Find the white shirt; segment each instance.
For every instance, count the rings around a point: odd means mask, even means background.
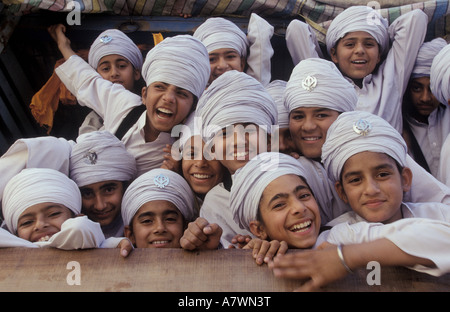
[[[420,147],[430,169],[432,175],[436,177],[438,176],[440,158],[441,156],[441,151],[444,141],[450,132],[450,109],[444,105],[440,105],[428,116],[428,124],[419,122],[408,115],[406,119]]]
[[[72,94],[74,94],[80,104],[92,108],[104,121],[105,130],[115,133],[123,120],[132,109],[133,107],[142,105],[141,97],[134,93],[125,89],[122,85],[114,84],[109,81],[104,79],[90,66],[81,58],[77,55],[73,55],[61,65],[54,70],[58,76]],[[145,142],[145,137],[144,128],[146,121],[146,112],[144,112],[133,126],[126,133],[122,139],[128,151],[135,156],[139,175],[152,169],[161,167],[164,154],[162,150],[166,144],[172,144],[173,141],[169,133],[161,133],[155,141],[151,142]]]
[[[450,134],[449,134],[444,142],[441,150],[440,163],[438,175],[438,179],[443,183],[447,185],[450,189],[450,138]]]

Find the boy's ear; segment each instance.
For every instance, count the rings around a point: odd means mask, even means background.
[[[250,225],[250,231],[257,237],[261,239],[265,240],[269,237],[268,236],[261,222],[257,221],[251,221],[249,225]]]
[[[330,55],[331,59],[333,62],[333,63],[337,64],[338,62],[336,51],[336,47],[335,49],[334,47],[330,49]]]
[[[411,169],[407,167],[404,167],[401,172],[402,184],[403,191],[406,192],[410,190],[411,188],[412,181],[413,175]]]
[[[139,70],[135,69],[134,70],[134,75],[133,73],[134,79],[135,81],[139,80],[141,78],[141,74]]]
[[[129,227],[128,225],[124,227],[124,231],[125,237],[129,239],[132,243],[134,246],[136,242],[133,232],[131,230],[130,225]]]
[[[145,105],[146,101],[145,103],[147,95],[147,89],[148,89],[145,85],[143,88],[142,86],[141,95],[143,104]]]
[[[348,199],[345,193],[345,191],[341,182],[340,181],[336,181],[338,182],[335,182],[335,188],[338,194],[338,195],[344,203],[348,204]]]

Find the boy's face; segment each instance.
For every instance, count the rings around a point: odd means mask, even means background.
[[[142,89],[142,102],[146,105],[147,113],[147,124],[153,132],[170,132],[174,126],[182,123],[187,117],[191,110],[194,103],[194,96],[191,92],[173,85],[161,82],[155,82]]]
[[[205,144],[200,137],[193,136],[190,141],[188,141],[183,150],[182,168],[183,176],[196,194],[205,194],[216,185],[222,181],[224,168],[218,160],[207,160],[203,154]]]
[[[312,159],[320,159],[322,151],[322,147],[326,139],[327,130],[340,114],[338,112],[330,109],[313,107],[309,107],[305,108],[298,108],[290,112],[289,119],[289,128],[293,142],[299,152],[306,157]]]
[[[295,145],[291,135],[289,127],[285,127],[287,128],[278,128],[278,135],[274,136],[276,137],[271,140],[278,138],[278,144],[279,152],[285,154],[290,155],[293,153],[298,153],[298,151],[296,145]],[[272,143],[277,143],[274,141],[272,141]]]
[[[265,189],[262,195],[259,206],[261,217],[263,222],[252,221],[250,225],[253,234],[263,239],[282,240],[287,242],[290,248],[311,248],[315,243],[319,233],[321,221],[317,203],[311,191],[303,179],[296,175],[291,174],[279,177],[270,183]]]
[[[209,56],[211,72],[209,82],[210,83],[227,71],[236,70],[240,72],[244,72],[245,63],[245,59],[240,56],[239,52],[234,49],[226,48],[217,49],[209,53]]]
[[[214,138],[214,152],[215,158],[221,162],[223,166],[227,168],[232,175],[238,169],[245,165],[248,161],[260,153],[268,149],[260,145],[260,134],[262,139],[269,146],[266,133],[254,124],[246,123],[244,124],[234,124],[222,129]]]
[[[396,165],[396,161],[384,153],[370,152],[362,152],[350,157],[345,163],[341,175],[341,182],[336,182],[336,188],[340,197],[343,201],[351,206],[352,210],[369,222],[376,222],[389,223],[401,218],[401,205],[403,198],[403,194],[410,189],[412,174],[410,168],[405,168],[400,172]]]
[[[125,226],[125,236],[130,239],[134,246],[138,248],[180,248],[180,240],[184,231],[184,219],[180,211],[175,206],[173,203],[163,200],[156,200],[143,204],[135,215],[132,221],[132,232],[129,226]]]
[[[412,104],[416,113],[421,116],[428,118],[429,115],[439,106],[439,102],[432,93],[430,87],[430,77],[419,77],[411,80],[408,87],[408,91],[411,99]]]
[[[380,55],[379,46],[375,39],[368,33],[363,31],[358,31],[354,32],[347,33],[342,39],[340,39],[336,47],[330,49],[331,59],[339,68],[344,75],[352,79],[362,79],[373,72],[376,66],[380,61]]]
[[[120,181],[111,180],[113,181],[104,181],[88,185],[80,188],[80,190],[82,197],[82,212],[87,215],[90,220],[100,223],[101,226],[110,225],[121,212],[121,204],[124,191],[123,183]]]
[[[139,71],[135,69],[128,59],[122,56],[115,54],[111,54],[113,55],[108,55],[101,58],[96,69],[99,74],[106,80],[123,85],[126,89],[132,92],[134,91],[134,85],[135,81],[139,80],[141,76]]]
[[[17,231],[17,236],[31,242],[44,241],[48,241],[50,237],[61,230],[62,223],[73,216],[71,210],[64,206],[59,204],[49,203],[41,203],[29,207],[22,213],[18,220]]]

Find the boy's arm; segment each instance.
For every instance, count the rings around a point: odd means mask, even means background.
[[[308,58],[323,58],[323,55],[316,37],[310,26],[304,22],[294,19],[289,24],[286,30],[286,43],[287,47],[292,59],[294,66],[298,64],[301,61]]]

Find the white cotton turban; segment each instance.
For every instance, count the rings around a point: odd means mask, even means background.
[[[256,220],[258,214],[260,199],[266,187],[274,180],[284,175],[293,174],[303,177],[308,184],[311,180],[315,179],[314,172],[306,170],[297,159],[285,154],[272,152],[264,152],[251,159],[245,166],[238,169],[234,176],[230,194],[230,207],[234,217],[235,222],[243,229],[250,231],[250,222]]]
[[[107,131],[95,131],[80,135],[77,139],[77,143],[73,146],[70,159],[70,171],[69,175],[71,179],[75,181],[79,187],[81,187],[100,182],[113,180],[118,181],[131,181],[136,177],[137,173],[136,160],[126,149],[123,143],[115,136]]]
[[[442,38],[436,38],[428,42],[423,43],[420,48],[418,53],[412,73],[411,78],[428,77],[430,76],[432,62],[434,58],[448,43]]]
[[[445,104],[450,98],[450,44],[447,44],[435,57],[432,63],[430,75],[430,84],[431,90],[433,94],[439,101],[441,103]]]
[[[276,105],[271,97],[262,84],[252,77],[242,72],[231,70],[223,74],[214,80],[199,100],[196,111],[196,115],[201,118],[204,138],[208,141],[219,130],[231,125],[241,123],[252,123],[258,126],[265,126],[267,131],[271,132],[271,126],[277,124],[277,110]]]
[[[270,84],[266,86],[266,89],[274,101],[277,107],[278,113],[278,124],[280,128],[285,128],[289,127],[289,112],[286,108],[284,104],[284,93],[287,83],[286,81],[280,80],[273,80]]]
[[[81,209],[81,195],[78,186],[64,174],[54,169],[40,168],[28,168],[23,170],[11,179],[6,186],[3,195],[3,206],[2,208],[5,222],[8,228],[11,233],[16,233],[19,218],[26,209],[34,205],[44,203],[53,203],[63,205],[72,211],[75,215],[80,213]]]
[[[162,200],[171,202],[177,207],[184,217],[186,222],[192,221],[197,217],[194,207],[194,195],[189,185],[182,176],[170,170],[164,169],[153,169],[140,176],[130,184],[125,193],[122,200],[122,217],[125,225],[130,225],[135,215],[142,205],[151,201]]]
[[[162,82],[176,86],[189,91],[199,98],[205,89],[210,75],[210,68],[208,52],[202,42],[195,38],[189,35],[180,35],[166,38],[150,50],[146,56],[142,70],[142,74],[147,86],[155,82]]]
[[[88,64],[95,69],[97,69],[100,60],[105,56],[115,54],[119,55],[128,59],[135,69],[141,71],[143,60],[142,53],[136,45],[126,34],[119,30],[115,29],[108,29],[100,34],[91,45],[88,56]]]
[[[236,50],[240,55],[242,57],[246,58],[249,43],[245,33],[234,23],[224,18],[218,17],[214,17],[208,19],[198,27],[193,36],[203,42],[207,49],[208,53],[218,49],[229,48]]]
[[[330,49],[335,47],[338,41],[350,32],[363,31],[369,33],[376,40],[380,47],[380,53],[382,56],[386,55],[389,49],[388,21],[379,14],[380,13],[368,6],[353,6],[346,9],[335,17],[328,28],[326,36],[326,43],[328,54],[330,54]]]
[[[289,112],[297,108],[304,107],[319,107],[334,110],[339,112],[352,111],[355,109],[358,99],[354,86],[343,76],[334,63],[320,58],[310,58],[300,62],[294,67],[286,87],[284,95],[284,104]]]
[[[350,157],[356,154],[367,151],[372,152],[384,153],[396,160],[402,167],[406,165],[407,146],[401,134],[397,131],[385,120],[381,117],[367,112],[359,111],[341,113],[338,118],[333,123],[328,130],[326,140],[322,148],[322,161],[330,179],[334,182],[339,181],[342,170],[345,163]]]

